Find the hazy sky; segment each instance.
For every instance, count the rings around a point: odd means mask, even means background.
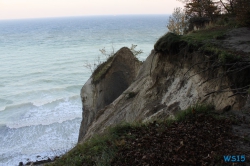
[[[0,19],[11,19],[28,18],[51,17],[73,16],[96,15],[108,15],[131,14],[171,14],[174,8],[179,6],[183,6],[183,4],[175,0],[0,0]]]

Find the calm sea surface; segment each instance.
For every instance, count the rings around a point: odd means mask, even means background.
[[[80,89],[91,75],[91,71],[83,66],[88,63],[93,64],[99,55],[102,60],[106,58],[100,53],[99,49],[105,48],[107,52],[111,51],[112,47],[117,50],[124,46],[130,47],[134,44],[144,52],[139,58],[143,60],[148,56],[158,38],[167,32],[166,26],[168,17],[167,15],[140,15],[134,16],[97,16],[43,19],[13,20],[4,20],[0,21],[0,148],[0,166],[17,165],[21,162],[25,163],[32,161],[47,159],[64,153],[74,146],[77,142],[78,135],[82,114],[80,94]]]

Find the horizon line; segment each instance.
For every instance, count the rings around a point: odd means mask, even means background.
[[[0,19],[0,21],[16,20],[25,20],[40,19],[48,19],[63,18],[81,17],[93,17],[97,16],[95,17],[102,16],[115,16],[113,17],[118,16],[134,16],[132,15],[136,16],[139,15],[137,16],[142,15],[172,15],[170,14],[102,14],[104,15],[96,14],[96,15],[94,14],[92,15],[80,15],[64,16],[59,16],[43,17],[36,17],[20,18],[6,18]]]

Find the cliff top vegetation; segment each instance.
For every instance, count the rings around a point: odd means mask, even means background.
[[[216,24],[216,25],[245,26],[250,26],[250,1],[246,0],[180,0],[185,4],[184,9],[179,8],[175,8],[173,14],[169,18],[169,22],[167,26],[170,32],[175,33],[179,35],[186,34],[193,30],[202,29],[208,26]]]

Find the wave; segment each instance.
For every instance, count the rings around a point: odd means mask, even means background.
[[[22,103],[10,105],[5,107],[5,109],[0,112],[5,112],[15,109],[15,110],[18,109],[22,109],[30,107],[35,107],[32,102],[27,102],[29,103]]]
[[[13,128],[18,128],[26,126],[40,125],[47,125],[58,122],[59,123],[77,118],[81,118],[82,116],[81,101],[79,95],[75,95],[68,98],[64,98],[58,99],[41,104],[43,105],[38,105],[41,103],[25,103],[8,106],[2,111],[0,113],[0,121],[5,123],[8,127]]]
[[[80,96],[78,95],[74,95],[66,98],[61,98],[53,100],[49,100],[42,102],[33,102],[21,103],[9,105],[4,108],[6,109],[1,110],[2,112],[5,111],[20,109],[25,109],[33,107],[39,107],[51,105],[55,105],[59,103],[72,100],[76,100],[80,99]],[[5,101],[9,101],[11,100],[7,100]],[[11,101],[12,103],[14,102],[12,101]],[[71,88],[73,87],[68,87]]]
[[[46,100],[50,100],[58,98],[62,98],[68,96],[79,94],[82,85],[67,85],[59,87],[44,89],[38,89],[40,88],[28,90],[23,88],[23,92],[21,88],[16,94],[16,92],[12,92],[8,97],[15,97],[16,101],[28,101],[41,100],[39,101]]]

